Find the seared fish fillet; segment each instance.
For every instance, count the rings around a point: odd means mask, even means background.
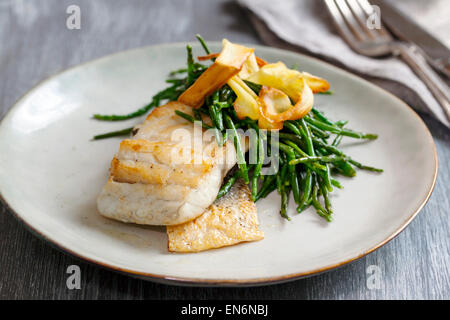
[[[169,251],[176,252],[197,252],[220,247],[228,246],[247,241],[256,241],[264,238],[264,233],[258,227],[258,223],[257,212],[255,203],[251,200],[250,191],[247,185],[240,179],[226,195],[216,201],[199,217],[189,222],[179,225],[166,227],[169,241]]]
[[[97,200],[97,206],[100,213],[104,216],[125,222],[153,225],[175,225],[189,221],[199,216],[214,202],[224,177],[237,161],[234,147],[232,143],[227,143],[225,147],[219,147],[213,136],[205,140],[206,133],[200,128],[194,129],[194,125],[174,113],[176,109],[188,114],[193,114],[191,107],[177,102],[171,102],[166,105],[156,108],[147,118],[144,123],[136,127],[137,132],[133,138],[122,140],[119,151],[111,162],[109,179]],[[202,143],[201,153],[194,153],[194,142],[196,133]]]

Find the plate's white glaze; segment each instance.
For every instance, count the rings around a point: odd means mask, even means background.
[[[95,199],[107,178],[109,164],[120,143],[120,138],[91,142],[92,135],[131,126],[143,120],[139,119],[113,123],[99,122],[90,118],[93,113],[125,113],[147,103],[154,93],[165,86],[164,81],[168,72],[185,64],[185,44],[172,44],[144,48],[112,55],[71,69],[45,81],[31,91],[16,104],[3,120],[0,127],[0,193],[14,213],[36,232],[61,248],[87,260],[118,270],[161,281],[176,280],[186,283],[221,284],[256,284],[277,282],[320,272],[353,260],[381,246],[401,231],[422,207],[431,193],[437,172],[436,152],[430,133],[417,115],[399,99],[361,79],[329,65],[305,56],[281,50],[257,46],[256,54],[269,61],[283,61],[288,65],[298,64],[302,69],[330,80],[334,95],[316,96],[316,106],[334,119],[348,119],[352,128],[381,134],[378,140],[365,143],[348,139],[343,144],[347,153],[365,163],[384,168],[386,173],[380,175],[359,171],[355,179],[341,179],[345,189],[333,192],[334,221],[328,224],[310,209],[288,222],[279,217],[279,198],[275,193],[258,203],[259,218],[265,234],[265,240],[196,254],[175,254],[167,252],[167,237],[163,228],[129,225],[101,218],[96,210]],[[194,46],[194,53],[201,53],[199,46]],[[293,205],[290,214],[295,214]]]

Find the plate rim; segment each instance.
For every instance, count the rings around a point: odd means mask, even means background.
[[[324,65],[328,69],[342,73],[355,80],[363,82],[394,99],[408,111],[412,113],[425,130],[427,136],[433,148],[434,168],[433,179],[425,197],[407,219],[389,236],[374,246],[348,259],[317,269],[277,276],[242,279],[213,279],[163,275],[137,271],[96,260],[74,251],[61,244],[55,239],[51,239],[29,223],[10,205],[0,191],[0,201],[12,215],[34,235],[65,254],[69,254],[85,262],[122,274],[150,281],[167,284],[185,286],[232,286],[241,287],[271,285],[300,279],[320,274],[343,266],[360,259],[383,246],[399,235],[411,222],[425,206],[434,190],[438,173],[439,163],[436,146],[432,135],[427,126],[414,109],[401,99],[385,89],[370,82],[359,76],[339,67],[315,57],[289,50],[262,45],[243,43],[246,45],[266,50],[300,56]],[[144,51],[151,48],[178,47],[187,45],[189,41],[184,42],[174,42],[143,46],[112,53],[69,67],[53,74],[38,82],[17,99],[0,120],[0,129],[5,120],[22,101],[39,87],[64,73],[117,56],[137,51]],[[213,45],[220,45],[220,41],[207,41]],[[190,44],[195,47],[200,47],[200,44]]]

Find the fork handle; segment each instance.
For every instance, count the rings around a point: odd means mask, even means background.
[[[450,91],[448,86],[428,64],[425,58],[418,48],[414,45],[400,43],[396,49],[395,54],[402,58],[410,67],[425,84],[441,106],[448,121],[450,121]]]

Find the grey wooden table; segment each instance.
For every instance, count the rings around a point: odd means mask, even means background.
[[[436,188],[428,204],[406,230],[395,239],[377,251],[351,264],[330,272],[310,278],[279,285],[251,288],[196,288],[169,286],[138,280],[87,264],[57,250],[28,232],[5,207],[0,205],[0,299],[73,299],[160,299],[206,299],[210,298],[239,299],[450,299],[450,224],[449,220],[450,168],[450,131],[429,117],[422,115],[434,136],[439,155],[440,167]],[[238,42],[259,43],[258,38],[247,21],[246,16],[233,2],[214,0],[154,1],[146,0],[41,0],[0,0],[0,117],[2,117],[17,99],[39,81],[63,69],[110,53],[141,46],[166,42],[193,40],[195,33],[200,33],[208,40],[220,40],[223,36]],[[67,267],[73,264],[81,266],[81,290],[70,290],[66,288]],[[81,8],[81,30],[66,29],[67,7],[74,4]],[[371,265],[378,265],[381,271],[381,288],[369,290],[367,286],[367,268]]]

